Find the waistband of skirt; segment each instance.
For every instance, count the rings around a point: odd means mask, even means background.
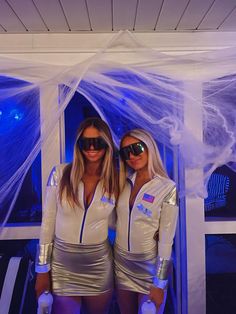
[[[124,257],[129,260],[148,260],[157,257],[157,249],[155,245],[151,250],[144,252],[141,253],[131,252],[122,248],[117,244],[115,244],[114,249],[117,254]]]
[[[88,253],[89,251],[93,252],[98,250],[99,251],[103,249],[108,248],[110,247],[108,239],[100,243],[92,244],[71,243],[66,242],[63,240],[56,237],[54,239],[54,246],[55,248],[60,250],[61,249],[64,251],[69,251],[71,252],[80,250],[82,251],[86,250]]]

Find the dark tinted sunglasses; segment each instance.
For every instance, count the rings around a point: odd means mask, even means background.
[[[108,145],[107,144],[102,137],[88,138],[90,137],[80,137],[77,142],[77,144],[81,150],[87,151],[91,149],[90,148],[92,145],[94,150],[99,150],[107,148]]]
[[[144,152],[145,148],[145,144],[142,142],[138,142],[124,147],[120,149],[120,154],[122,159],[125,160],[129,160],[130,158],[130,153],[132,153],[132,155],[137,156]]]

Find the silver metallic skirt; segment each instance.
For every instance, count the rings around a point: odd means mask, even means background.
[[[52,256],[52,265],[51,269],[52,279],[52,289],[54,294],[62,296],[89,296],[101,294],[112,289],[113,287],[113,261],[111,249],[108,240],[100,244],[89,245],[73,244],[67,243],[57,238],[55,238]]]
[[[149,294],[150,286],[156,273],[156,268],[157,250],[155,247],[152,251],[143,253],[132,253],[128,251],[122,249],[117,245],[115,245],[114,255],[115,269],[115,279],[117,288],[123,290],[127,290],[145,294]]]

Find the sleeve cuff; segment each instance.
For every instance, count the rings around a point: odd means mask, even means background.
[[[37,246],[36,263],[35,267],[35,271],[39,273],[47,272],[50,270],[51,258],[53,243],[48,243],[50,244],[40,244]]]
[[[50,271],[51,269],[50,264],[40,265],[36,264],[35,267],[35,272],[38,273],[46,273]]]
[[[156,273],[156,277],[161,280],[167,280],[169,273],[171,262],[171,260],[162,258],[163,257],[158,256],[157,259]]]

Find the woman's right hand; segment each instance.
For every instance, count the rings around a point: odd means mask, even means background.
[[[37,273],[35,288],[37,298],[45,291],[50,291],[51,286],[50,279],[50,272],[45,272],[47,273]]]

